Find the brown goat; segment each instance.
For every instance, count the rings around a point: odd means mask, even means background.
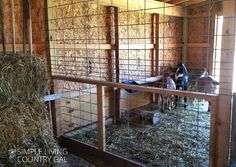
[[[207,93],[215,94],[216,92],[216,86],[219,85],[219,81],[218,83],[215,79],[208,75],[204,75],[197,79],[196,86],[198,92]]]
[[[197,79],[196,84],[196,90],[199,92],[205,93],[216,94],[216,86],[219,85],[219,82],[217,81],[209,75],[206,73],[204,74],[199,78]],[[209,101],[208,110],[209,112],[210,110],[210,103]]]

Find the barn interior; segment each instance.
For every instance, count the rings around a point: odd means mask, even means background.
[[[184,167],[188,166],[205,167],[213,167],[232,166],[236,164],[236,96],[232,90],[235,83],[234,71],[235,67],[236,11],[236,0],[33,0],[0,0],[0,6],[1,48],[2,56],[7,55],[17,56],[30,55],[41,59],[46,71],[40,70],[38,66],[34,71],[39,74],[44,73],[48,75],[50,86],[48,91],[41,97],[48,115],[54,139],[58,141],[59,146],[97,166],[155,166],[159,167],[172,166]],[[45,78],[39,78],[38,82],[25,86],[32,90],[40,90],[37,85],[41,82],[42,87]],[[6,109],[0,107],[0,117]],[[33,61],[22,60],[26,64]],[[83,166],[78,162],[73,166]],[[0,167],[2,157],[0,152]],[[44,110],[41,104],[39,109]]]

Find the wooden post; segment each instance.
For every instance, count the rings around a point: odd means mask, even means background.
[[[12,27],[12,44],[13,52],[15,55],[16,50],[15,43],[15,24],[14,9],[14,0],[10,0],[11,11],[11,15]]]
[[[5,55],[6,51],[6,47],[5,42],[6,44],[5,39],[4,24],[4,22],[5,18],[4,20],[3,9],[4,11],[3,7],[3,3],[1,2],[4,0],[0,0],[0,19],[1,33],[1,37],[3,52]]]
[[[155,43],[154,47],[155,53],[155,76],[158,76],[159,74],[159,30],[160,32],[159,25],[159,14],[154,14],[155,16],[155,32],[154,30],[155,35],[154,33],[155,39]],[[157,103],[159,98],[159,95],[158,94],[155,94],[154,98],[155,97],[154,101]]]
[[[112,38],[113,37],[114,37],[113,27],[114,23],[114,12],[113,7],[112,7],[108,6],[110,7],[106,7],[106,19],[107,37],[107,43],[111,45],[111,47],[113,43]],[[108,62],[107,60],[108,66],[108,81],[113,81],[113,52],[110,48],[110,50],[108,50]],[[109,96],[109,117],[115,116],[114,115],[114,88],[110,87],[108,88]]]
[[[222,35],[221,57],[220,64],[220,75],[219,98],[219,104],[217,116],[217,139],[216,162],[216,167],[228,166],[228,156],[229,150],[230,132],[231,104],[232,92],[233,70],[234,55],[235,47],[235,11],[236,7],[235,0],[222,1],[222,16],[224,17]]]
[[[188,9],[185,9],[185,14],[183,28],[183,48],[182,57],[182,61],[185,65],[186,63],[187,55],[187,51],[188,37],[188,21],[187,12],[186,10]]]
[[[155,52],[155,76],[158,76],[159,74],[159,14],[155,14],[155,36],[154,34],[155,38],[155,48],[154,46]]]
[[[219,3],[214,2],[211,11],[210,10],[208,14],[211,16],[209,16],[210,20],[210,26],[209,39],[208,44],[209,42],[208,51],[208,66],[207,64],[208,68],[208,72],[211,76],[212,75],[213,69],[213,63],[214,47],[214,43],[215,27],[216,11],[216,5]]]
[[[230,153],[231,151],[230,163],[232,164],[236,164],[236,93],[234,93],[233,96],[233,102],[232,117],[232,123],[231,128],[232,126],[231,133],[232,131],[231,136],[231,148]]]
[[[98,148],[103,151],[107,150],[106,149],[105,132],[105,117],[104,100],[104,90],[103,86],[99,85],[97,85],[97,107],[98,123]]]
[[[56,137],[59,137],[60,132],[58,132],[59,128],[58,129],[57,117],[55,101],[53,101],[49,103],[51,110],[52,124],[53,132]],[[51,79],[52,77],[52,68],[50,47],[52,47],[50,41],[50,32],[48,31],[46,31],[46,47],[44,47],[50,49],[48,50],[47,51],[47,66],[48,72],[50,76]],[[53,14],[52,12],[48,10],[48,3],[50,3],[46,0],[44,0],[44,4],[45,8],[44,15],[45,17],[43,18],[50,18],[54,15]],[[55,81],[51,80],[50,87],[50,94],[54,94],[54,82]],[[46,19],[45,23],[45,27],[49,30],[51,28],[49,23]],[[26,37],[25,40],[26,42]]]
[[[216,135],[217,133],[216,128],[217,112],[217,107],[218,101],[216,100],[211,100],[210,102],[211,106],[210,111],[210,138],[209,155],[209,167],[215,167],[216,163],[216,153],[217,145],[216,147],[217,139],[217,135]]]
[[[32,54],[32,26],[31,9],[31,0],[23,0],[23,51],[25,54],[27,50],[26,48],[27,40],[28,42],[28,47],[29,47],[28,49],[30,54]]]
[[[26,22],[27,18],[27,14],[26,14],[28,10],[27,7],[28,7],[27,2],[26,0],[22,0],[23,15],[23,52],[26,53],[26,49],[27,39],[27,20]]]
[[[32,25],[31,10],[31,0],[27,0],[28,9],[27,14],[27,22],[28,36],[29,50],[30,54],[32,54]]]
[[[151,17],[151,44],[153,44],[153,46],[155,46],[155,42],[154,38],[155,38],[154,34],[155,30],[155,14],[152,14]],[[155,76],[155,71],[154,73],[155,65],[155,61],[154,56],[155,52],[154,48],[156,47],[153,47],[151,50],[151,61],[150,59],[151,63],[150,61],[151,65],[151,75],[152,77]],[[155,94],[151,94],[150,98],[150,102],[153,103],[155,99],[153,98],[155,98]]]
[[[154,37],[155,25],[155,14],[152,14],[151,17],[151,44],[155,45],[154,41],[155,35]],[[155,62],[154,57],[154,52],[155,54],[154,49],[155,48],[151,49],[151,76],[155,76],[154,69],[154,60]]]
[[[120,79],[119,80],[120,76],[119,61],[119,28],[118,24],[119,24],[118,12],[118,8],[116,7],[114,7],[114,18],[115,24],[114,22],[115,26],[114,24],[115,30],[115,64],[116,78],[116,82],[119,83]],[[120,89],[116,89],[115,92],[115,101],[114,99],[115,107],[115,119],[116,123],[120,121],[120,115],[121,117],[120,112]]]

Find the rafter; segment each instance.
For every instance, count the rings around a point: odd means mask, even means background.
[[[177,5],[187,3],[189,5],[191,5],[199,3],[206,1],[208,0],[172,0],[168,2],[175,5]]]
[[[122,9],[135,10],[146,10],[147,13],[155,13],[165,15],[183,17],[184,15],[184,11],[182,7],[171,4],[158,1],[150,0],[142,1],[144,0],[94,0],[94,3],[98,3],[99,5],[108,6],[114,6]]]

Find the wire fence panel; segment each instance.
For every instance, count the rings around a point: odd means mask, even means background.
[[[56,101],[57,123],[59,134],[94,146],[148,166],[214,166],[216,159],[215,155],[222,154],[225,159],[227,150],[222,148],[227,145],[227,141],[217,140],[220,131],[227,137],[227,128],[229,124],[230,112],[230,99],[231,95],[233,62],[235,33],[235,15],[232,7],[235,2],[231,0],[203,1],[169,1],[165,3],[152,0],[124,0],[120,1],[96,0],[87,1],[75,0],[56,0],[48,3],[47,11],[48,15],[49,48],[51,63],[51,74],[54,81],[54,93],[63,93],[63,98]],[[221,128],[216,123],[221,117],[223,121]],[[218,107],[217,100],[218,96],[221,102]],[[228,111],[223,113],[224,107]],[[222,147],[216,148],[222,143]],[[221,162],[227,160],[222,158]]]

